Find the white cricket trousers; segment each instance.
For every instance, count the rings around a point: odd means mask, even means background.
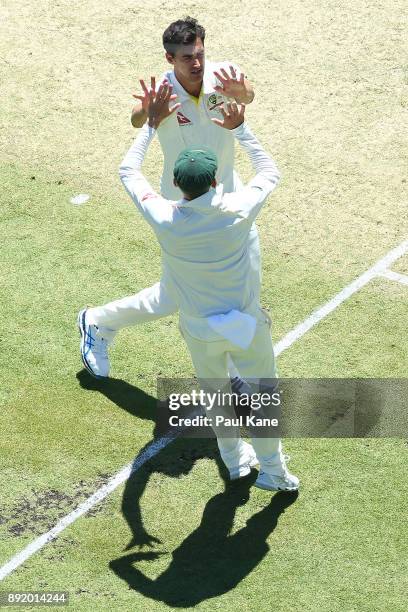
[[[217,380],[229,393],[228,356],[229,354],[243,379],[276,379],[276,372],[274,354],[270,328],[270,317],[257,305],[246,312],[257,317],[257,326],[254,338],[248,349],[244,350],[224,339],[206,341],[193,337],[186,329],[181,315],[180,320],[180,329],[188,347],[200,386],[206,390]],[[282,464],[281,448],[281,442],[279,438],[253,437],[252,443],[262,470],[267,473],[276,474]],[[241,459],[245,453],[245,447],[241,440],[239,427],[229,428],[229,437],[218,437],[218,432],[214,427],[221,456],[228,469],[237,467],[242,464]],[[236,417],[231,406],[229,416]],[[222,408],[223,414],[228,409]]]

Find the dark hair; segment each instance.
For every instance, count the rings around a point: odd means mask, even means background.
[[[183,20],[178,20],[170,24],[163,33],[163,45],[165,49],[170,55],[174,56],[178,46],[191,44],[195,42],[196,38],[200,38],[204,43],[205,35],[205,29],[200,25],[199,25],[197,20],[188,16]]]

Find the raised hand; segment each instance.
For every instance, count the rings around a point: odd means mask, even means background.
[[[149,104],[149,90],[146,85],[144,80],[140,79],[139,81],[143,91],[143,95],[133,93],[132,96],[136,99],[142,102],[142,108],[145,113],[147,113]],[[155,93],[156,81],[155,76],[151,76],[151,85],[150,90]]]
[[[225,96],[237,99],[245,99],[247,95],[247,88],[244,79],[244,75],[242,72],[238,80],[234,67],[231,65],[229,66],[231,74],[228,74],[225,69],[221,68],[220,72],[214,71],[214,74],[221,83],[221,86],[215,86],[214,89]]]
[[[172,94],[173,87],[166,79],[159,87],[158,91],[156,92],[151,88],[148,94],[147,114],[149,126],[153,127],[157,129],[161,122],[177,110],[181,105],[181,103],[177,103],[170,107],[169,103],[177,97],[176,95]]]
[[[223,120],[216,118],[212,118],[212,121],[221,127],[231,130],[236,128],[244,122],[245,105],[244,104],[238,106],[235,102],[226,104],[226,110],[224,107],[220,107],[220,111],[223,116]]]
[[[153,98],[156,94],[156,77],[151,75],[151,79],[150,90],[146,85],[145,81],[142,79],[139,80],[143,93],[142,95],[134,93],[132,95],[133,97],[141,102],[142,109],[147,116],[150,102],[150,93],[153,93]],[[177,98],[177,94],[173,94],[170,96],[170,100],[173,100]],[[168,83],[166,79],[163,83]]]

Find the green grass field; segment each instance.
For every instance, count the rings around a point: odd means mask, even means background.
[[[247,108],[248,122],[277,161],[284,179],[258,218],[263,254],[263,305],[271,311],[275,343],[408,237],[406,199],[408,72],[404,50],[405,3],[396,0],[391,11],[380,1],[337,2],[243,3],[222,7],[212,0],[200,6],[183,2],[175,8],[150,0],[142,7],[124,0],[103,7],[94,0],[74,6],[66,0],[30,4],[13,0],[0,8],[0,201],[2,237],[1,295],[0,478],[0,568],[116,474],[155,438],[156,376],[189,377],[194,371],[174,317],[121,332],[112,349],[112,378],[104,383],[94,382],[82,369],[75,315],[84,304],[98,304],[133,293],[159,279],[160,250],[149,227],[139,216],[118,182],[117,167],[133,136],[129,115],[138,78],[161,74],[165,67],[160,34],[170,22],[191,11],[207,29],[207,57],[215,60],[232,59],[243,67],[256,88],[255,102]],[[310,439],[286,439],[291,469],[303,482],[299,495],[270,494],[251,487],[254,478],[228,485],[213,440],[176,440],[142,466],[131,478],[3,580],[0,590],[69,591],[71,610],[210,610],[364,612],[406,609],[407,571],[405,519],[407,443],[406,438]],[[373,279],[279,356],[281,377],[407,377],[408,352],[406,329],[408,286],[379,277]],[[145,172],[157,186],[163,157],[155,141],[145,163]],[[252,173],[247,160],[238,151],[237,168],[246,180]],[[393,263],[391,270],[408,275],[408,254]],[[83,206],[71,205],[70,198],[80,193],[92,195]]]

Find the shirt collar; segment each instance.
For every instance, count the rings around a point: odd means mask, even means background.
[[[198,210],[203,213],[207,212],[209,213],[213,212],[215,208],[218,208],[221,202],[223,194],[223,184],[217,184],[215,189],[211,188],[208,192],[199,197],[192,200],[181,199],[177,204],[177,207],[184,208],[189,208],[193,210]]]

